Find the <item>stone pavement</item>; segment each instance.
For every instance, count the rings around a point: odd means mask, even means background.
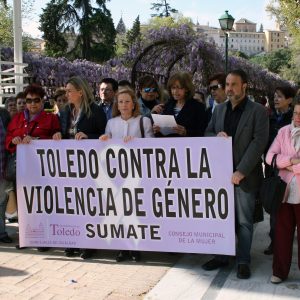
[[[143,299],[145,294],[154,286],[166,272],[182,255],[171,255],[164,253],[151,253],[144,252],[142,255],[142,262],[138,263],[134,262],[128,262],[116,263],[115,260],[116,251],[99,251],[93,259],[84,261],[80,258],[70,258],[64,257],[63,249],[52,249],[48,252],[40,253],[34,248],[19,250],[15,249],[15,244],[6,244],[0,243],[0,300],[7,300],[11,299],[15,300],[38,299],[44,300],[51,299],[83,299],[87,300],[100,299],[114,300],[133,299]],[[16,242],[18,238],[17,231],[17,225],[8,225],[8,232]]]
[[[252,277],[248,280],[240,280],[236,278],[236,270],[233,262],[229,267],[209,272],[201,269],[201,264],[211,257],[210,256],[193,254],[179,255],[171,255],[164,253],[151,253],[143,252],[142,261],[138,263],[131,262],[115,263],[114,257],[115,251],[99,251],[94,259],[85,261],[79,258],[64,258],[62,249],[54,249],[45,253],[39,253],[36,249],[16,250],[14,245],[0,244],[0,300],[11,299],[15,300],[38,299],[101,299],[114,300],[135,299],[158,300],[184,300],[195,299],[214,300],[257,299],[261,300],[280,299],[287,300],[300,298],[300,274],[297,264],[297,249],[295,241],[293,261],[289,279],[280,285],[274,285],[270,283],[272,257],[263,255],[263,250],[267,245],[269,241],[267,237],[268,219],[258,224],[255,228],[252,256]],[[9,233],[17,240],[17,225],[8,225]]]

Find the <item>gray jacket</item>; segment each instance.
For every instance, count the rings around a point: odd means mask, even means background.
[[[269,127],[269,121],[266,109],[260,104],[253,102],[247,98],[247,102],[238,125],[235,136],[233,146],[233,155],[234,165],[236,169],[246,176],[241,182],[240,187],[246,192],[253,192],[257,191],[263,178],[262,165],[262,160],[261,158],[268,141]],[[216,136],[219,132],[224,131],[224,123],[227,106],[226,102],[217,106],[214,111],[205,133],[205,136]]]

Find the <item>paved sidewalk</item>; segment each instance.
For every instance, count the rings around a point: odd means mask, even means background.
[[[114,256],[116,252],[112,251],[99,251],[95,259],[84,261],[79,258],[64,258],[62,249],[54,249],[45,253],[39,253],[36,249],[16,250],[14,245],[0,244],[0,300],[53,299],[99,299],[117,300],[132,299],[161,300],[192,300],[196,299],[211,300],[251,300],[275,300],[283,300],[300,299],[300,274],[297,264],[297,249],[295,241],[292,269],[288,280],[279,285],[270,284],[272,257],[263,255],[263,250],[268,244],[269,240],[267,236],[268,224],[268,218],[263,222],[258,224],[255,229],[252,256],[252,277],[248,280],[240,280],[236,278],[236,270],[233,262],[228,268],[209,272],[202,270],[201,265],[211,257],[207,255],[198,255],[194,254],[180,255],[171,255],[164,253],[151,253],[144,252],[140,263],[129,262],[121,263],[115,263]],[[8,225],[10,232],[17,241],[17,226]]]
[[[158,282],[170,268],[182,255],[171,255],[164,253],[159,253],[143,252],[142,257],[142,261],[138,263],[132,262],[115,263],[115,259],[116,251],[99,251],[93,259],[84,261],[80,258],[65,258],[62,249],[51,249],[49,252],[41,253],[34,249],[29,249],[19,250],[15,249],[15,244],[6,244],[0,243],[0,300],[7,300],[11,299],[15,300],[38,299],[44,300],[51,299],[86,299],[90,300],[97,299],[117,300],[130,299],[143,299],[145,294],[158,283]],[[8,225],[9,234],[17,241],[17,229],[16,225]]]
[[[265,221],[256,225],[255,227],[252,251],[252,266],[251,264],[252,275],[250,279],[246,280],[241,280],[236,277],[236,267],[233,260],[231,265],[223,269],[211,271],[204,271],[201,267],[202,264],[212,257],[208,255],[186,255],[171,269],[167,273],[157,285],[146,295],[145,300],[159,300],[163,299],[182,300],[193,300],[197,299],[206,300],[257,300],[255,299],[264,300],[288,300],[300,298],[300,273],[297,262],[297,242],[295,237],[294,243],[293,256],[293,260],[289,277],[285,282],[275,285],[270,282],[270,278],[272,274],[272,256],[263,255],[263,251],[269,243],[269,239],[267,233],[269,220],[266,215]]]

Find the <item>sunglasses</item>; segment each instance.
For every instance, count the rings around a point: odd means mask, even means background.
[[[36,103],[34,104],[36,104],[40,102],[41,100],[41,98],[26,98],[26,104]]]
[[[146,93],[153,92],[157,92],[158,91],[157,88],[153,88],[147,87],[148,88],[144,88],[143,91]]]
[[[216,84],[218,85],[213,85],[209,86],[209,90],[212,91],[212,90],[215,91],[220,88],[222,88],[222,85],[220,84]]]

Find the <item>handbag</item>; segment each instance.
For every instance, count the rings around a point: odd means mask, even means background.
[[[16,152],[13,153],[8,155],[6,162],[6,164],[4,172],[4,178],[8,181],[15,181],[16,179]]]
[[[255,202],[255,206],[253,216],[253,223],[257,223],[265,221],[264,220],[264,212],[261,200],[259,197],[256,197]]]
[[[278,170],[276,166],[276,162],[277,154],[274,154],[271,164],[271,169],[270,176],[263,179],[263,181],[260,190],[260,198],[262,202],[262,204],[266,212],[270,214],[274,214],[278,209],[283,199],[286,189],[287,184],[281,178],[278,174]]]

